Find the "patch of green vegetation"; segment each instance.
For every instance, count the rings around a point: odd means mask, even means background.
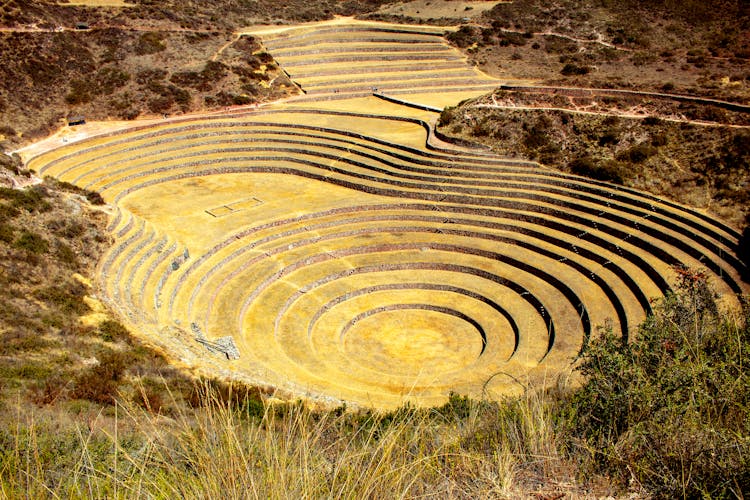
[[[561,74],[565,76],[581,75],[585,75],[589,73],[591,69],[587,66],[570,63],[566,63],[561,70]]]
[[[25,229],[22,229],[19,235],[12,244],[17,249],[25,251],[32,254],[43,254],[47,252],[49,248],[49,243],[41,236],[33,232],[31,232]]]
[[[135,45],[134,50],[137,55],[145,55],[152,54],[166,50],[166,46],[164,43],[164,35],[159,32],[146,32],[141,34]]]
[[[67,244],[62,241],[58,240],[56,244],[56,256],[59,262],[64,265],[75,269],[78,265],[78,260],[75,251]]]
[[[125,371],[135,360],[131,353],[116,351],[105,351],[100,357],[97,364],[79,374],[74,383],[74,387],[71,393],[71,397],[77,399],[84,399],[101,404],[114,404],[120,380]]]
[[[115,320],[104,320],[98,327],[98,333],[101,339],[108,342],[116,342],[125,340],[129,340],[129,333],[125,327],[119,322]]]
[[[100,193],[94,191],[81,188],[68,182],[60,180],[47,176],[43,179],[47,185],[56,189],[77,194],[82,195],[86,198],[88,202],[94,205],[101,205],[105,203]]]
[[[0,187],[0,199],[3,203],[0,206],[8,207],[6,210],[14,216],[19,209],[28,212],[44,212],[50,209],[51,205],[45,200],[47,196],[46,188],[42,186],[33,186],[32,188],[21,190]]]
[[[590,178],[619,184],[623,184],[624,180],[627,175],[627,171],[619,162],[611,160],[598,161],[590,156],[575,159],[569,163],[568,167],[572,173],[578,175]]]
[[[586,378],[584,385],[572,394],[567,411],[572,433],[583,440],[591,458],[590,467],[616,476],[624,483],[633,477],[657,497],[720,498],[738,495],[750,481],[750,374],[746,368],[750,357],[750,308],[746,306],[740,318],[728,316],[720,311],[715,296],[702,273],[682,268],[676,294],[669,294],[640,328],[634,340],[628,343],[608,330],[592,343],[581,359],[580,370]]]
[[[83,299],[87,291],[85,287],[78,282],[71,279],[67,283],[56,285],[48,286],[37,291],[34,295],[39,299],[54,305],[65,315],[81,315],[90,311],[90,309]]]
[[[0,242],[7,243],[5,244],[12,243],[15,239],[15,231],[12,225],[0,222]]]
[[[36,361],[22,362],[14,362],[0,365],[0,376],[5,379],[16,379],[41,380],[50,376],[53,370],[48,364]]]

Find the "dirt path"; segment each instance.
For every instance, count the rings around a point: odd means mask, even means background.
[[[560,111],[584,115],[607,116],[613,116],[629,118],[644,119],[650,117],[657,117],[662,120],[679,123],[685,123],[693,125],[715,127],[724,127],[742,129],[749,129],[750,125],[742,125],[726,124],[714,122],[700,121],[670,116],[657,115],[649,113],[642,114],[612,111],[608,112],[600,111],[589,111],[581,109],[558,107],[530,106],[518,106],[494,104],[475,104],[473,108],[516,110],[549,111]]]

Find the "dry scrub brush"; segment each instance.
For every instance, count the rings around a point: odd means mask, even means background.
[[[574,491],[572,469],[558,454],[549,405],[537,396],[516,400],[506,405],[479,403],[454,395],[444,407],[421,411],[407,406],[389,414],[345,411],[316,411],[296,402],[259,405],[255,396],[227,395],[206,384],[200,391],[201,408],[182,411],[172,419],[132,405],[101,413],[85,427],[77,425],[53,432],[54,423],[27,421],[1,434],[6,452],[0,459],[0,491],[9,496],[36,494],[55,497],[104,496],[171,498],[294,498],[329,497],[376,498],[416,497],[471,498],[491,496],[508,498],[532,491]],[[63,463],[71,473],[59,474]]]

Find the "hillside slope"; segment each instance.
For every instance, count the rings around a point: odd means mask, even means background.
[[[176,0],[165,2],[134,1],[123,7],[98,7],[35,0],[24,2],[10,0],[0,5],[0,148],[7,150],[45,136],[65,123],[65,118],[81,115],[90,120],[133,119],[140,116],[190,112],[273,100],[298,92],[255,39],[237,37],[233,32],[239,27],[263,23],[281,23],[329,19],[335,15],[353,15],[375,9],[385,2],[375,0],[366,2],[274,2],[267,0],[252,3],[227,0],[211,3]]]

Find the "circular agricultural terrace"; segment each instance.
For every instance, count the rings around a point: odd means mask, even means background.
[[[523,385],[549,381],[567,369],[602,324],[628,338],[650,311],[652,300],[668,292],[675,282],[675,265],[705,269],[729,306],[749,287],[739,279],[744,266],[736,257],[739,233],[719,221],[655,196],[441,143],[430,136],[428,121],[437,114],[370,98],[356,98],[363,76],[346,77],[332,65],[341,64],[358,73],[350,57],[332,54],[332,36],[352,40],[354,54],[366,52],[366,39],[382,53],[385,45],[409,39],[410,34],[360,25],[288,32],[267,43],[293,58],[324,44],[327,72],[352,81],[352,89],[314,97],[239,114],[169,121],[70,144],[31,159],[30,168],[100,193],[118,210],[110,225],[116,241],[99,266],[101,293],[132,329],[168,351],[174,359],[215,374],[285,389],[294,395],[390,409],[408,400],[420,405],[440,404],[450,391],[491,398],[519,390]],[[405,92],[395,70],[371,85]],[[441,95],[458,97],[467,90],[440,81]],[[437,84],[431,80],[412,88],[412,101]],[[412,45],[440,43],[435,34],[422,33]],[[366,58],[365,74],[373,74],[371,58]],[[411,54],[401,45],[392,54]],[[478,77],[475,93],[487,82]],[[304,77],[314,78],[306,62]]]

